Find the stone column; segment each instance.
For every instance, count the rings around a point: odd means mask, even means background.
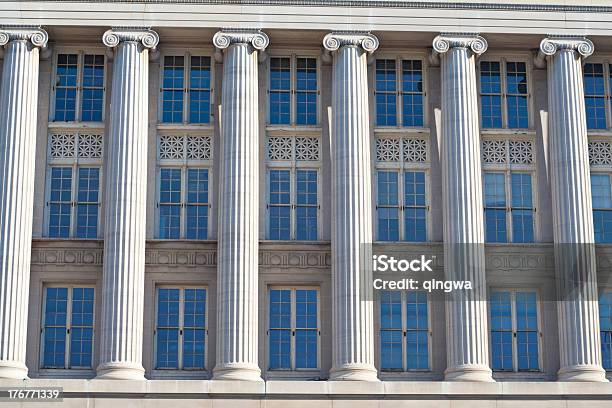
[[[560,357],[559,381],[606,381],[605,372],[602,368],[593,220],[587,133],[583,83],[582,60],[594,52],[593,44],[589,39],[551,36],[541,41],[538,59],[542,62],[546,57],[548,64],[549,147],[549,166],[551,178],[555,263],[558,297],[557,301]]]
[[[372,223],[370,141],[369,122],[367,64],[368,54],[378,49],[379,41],[374,35],[363,32],[339,32],[326,35],[323,41],[324,48],[333,54],[332,112],[331,147],[332,187],[332,334],[333,339],[331,380],[356,380],[377,381],[377,373],[374,362],[373,312],[371,266]]]
[[[105,45],[114,49],[114,65],[112,82],[108,139],[108,156],[105,165],[106,189],[105,193],[106,203],[104,239],[100,363],[97,369],[97,378],[144,380],[142,361],[145,242],[147,174],[148,92],[149,49],[154,49],[159,41],[157,33],[147,29],[115,28],[104,33],[103,40]]]
[[[212,42],[219,51],[218,59],[223,49],[224,55],[221,119],[221,165],[219,201],[217,279],[217,340],[216,365],[213,371],[213,378],[223,380],[244,380],[261,381],[261,373],[258,363],[258,292],[259,192],[259,153],[258,52],[263,52],[269,43],[268,35],[258,30],[225,30],[216,33]]]
[[[478,56],[487,50],[487,41],[480,36],[467,34],[441,34],[433,40],[434,55],[441,59],[442,119],[441,155],[444,227],[444,254],[445,276],[447,280],[471,281],[474,289],[454,292],[446,300],[447,367],[444,379],[451,381],[492,381],[492,373],[489,364],[487,300],[485,278],[484,231],[478,102],[475,62]]]
[[[32,233],[32,221],[34,190],[36,129],[38,106],[39,50],[47,45],[48,35],[44,30],[34,27],[0,27],[0,46],[4,46],[4,65],[0,90],[0,379],[22,379],[27,377],[28,370],[25,364],[26,352]]]

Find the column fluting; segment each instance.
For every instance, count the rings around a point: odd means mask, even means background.
[[[475,66],[477,56],[485,52],[487,48],[487,41],[480,36],[467,34],[441,34],[433,40],[433,49],[441,59],[442,103],[442,130],[441,153],[444,226],[443,230],[445,279],[456,281],[472,281],[473,290],[456,291],[446,297],[446,309],[447,368],[445,372],[445,379],[451,381],[493,381],[489,361],[486,287],[485,278],[484,227],[477,84]]]
[[[103,44],[114,49],[114,62],[111,95],[108,141],[108,157],[105,164],[106,190],[102,299],[100,364],[97,368],[97,378],[144,380],[144,370],[142,363],[143,322],[147,176],[148,94],[149,49],[154,49],[160,39],[156,32],[146,29],[117,28],[109,30],[103,35]]]
[[[213,371],[213,378],[221,380],[242,380],[261,381],[261,372],[258,363],[258,281],[259,205],[259,153],[258,53],[265,50],[269,42],[267,35],[259,30],[223,30],[214,35],[213,44],[224,52],[221,121],[221,150],[218,232],[217,283],[217,336],[216,365]]]
[[[0,46],[4,46],[4,62],[0,95],[0,379],[23,379],[27,377],[28,370],[25,364],[26,354],[31,253],[35,166],[35,152],[38,105],[38,88],[40,48],[45,48],[49,37],[44,30],[34,27],[0,27]]]
[[[340,32],[327,34],[323,41],[324,48],[333,54],[331,154],[332,188],[332,357],[331,380],[354,380],[377,381],[377,373],[374,363],[374,333],[371,268],[372,220],[371,191],[371,176],[367,57],[378,48],[379,42],[374,35],[364,32]]]
[[[597,282],[589,159],[583,82],[582,61],[594,52],[593,42],[585,38],[551,36],[541,41],[539,59],[546,57],[548,73],[549,135],[549,161],[551,180],[553,215],[553,234],[554,238],[560,359],[558,381],[607,381],[602,367],[599,320]]]

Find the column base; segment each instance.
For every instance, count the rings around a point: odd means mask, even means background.
[[[144,375],[145,371],[141,364],[117,362],[112,363],[106,363],[100,364],[97,368],[97,374],[96,379],[123,380],[137,380],[144,381],[145,379]]]
[[[377,371],[374,366],[366,364],[349,364],[336,368],[331,368],[330,373],[329,380],[336,381],[371,381],[375,382],[379,381],[377,375]]]
[[[17,361],[0,361],[0,379],[17,379],[19,380],[24,379],[28,379],[28,369],[26,365],[21,362]]]
[[[600,365],[575,365],[561,368],[557,374],[557,381],[584,382],[608,382],[605,371]]]
[[[445,381],[488,382],[494,382],[491,369],[487,366],[473,364],[475,365],[462,365],[445,369]]]
[[[256,365],[248,364],[227,364],[223,365],[217,365],[213,370],[213,380],[231,380],[254,381],[263,381],[260,368]]]

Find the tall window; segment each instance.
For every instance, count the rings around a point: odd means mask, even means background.
[[[610,68],[608,64],[594,63],[586,63],[583,68],[584,86],[587,126],[588,129],[605,129],[608,127],[606,117],[609,108],[607,104],[610,87],[612,83],[612,78],[610,75]]]
[[[267,205],[268,221],[268,239],[277,240],[318,240],[319,198],[319,168],[320,164],[319,141],[318,137],[268,137],[268,201]]]
[[[316,125],[318,121],[317,101],[318,97],[318,82],[317,59],[313,57],[292,57],[270,57],[269,86],[269,123],[273,125]]]
[[[612,142],[604,139],[599,140],[589,140],[588,147],[590,165],[591,187],[595,241],[597,243],[612,243],[612,190],[611,186],[612,164]]]
[[[483,182],[483,188],[485,215],[485,242],[514,242],[525,243],[534,242],[535,209],[533,194],[533,170],[534,160],[533,145],[531,141],[483,140],[482,144]]]
[[[94,323],[94,288],[90,287],[69,286],[45,287],[44,296],[44,304],[42,328],[42,368],[65,369],[92,369]]]
[[[103,140],[101,134],[89,133],[54,133],[49,136],[49,162],[47,192],[47,236],[57,238],[97,238],[99,235],[101,168],[103,156]]]
[[[317,289],[299,288],[271,288],[269,292],[269,328],[268,332],[269,354],[269,370],[305,370],[318,368],[318,356],[320,331],[319,326],[318,309],[319,298]]]
[[[529,128],[529,96],[527,66],[526,62],[507,61],[503,59],[499,61],[480,61],[480,90],[481,122],[482,128]]]
[[[491,341],[492,369],[498,371],[539,371],[539,340],[537,294],[532,291],[494,290],[491,294],[490,308],[491,320]]]
[[[427,294],[423,292],[410,291],[406,292],[396,291],[381,291],[380,296],[380,333],[381,369],[387,371],[429,370],[429,311]]]
[[[161,103],[160,122],[165,123],[179,123],[206,124],[210,123],[211,113],[210,109],[211,103],[211,58],[206,56],[195,56],[188,53],[183,55],[165,56],[163,60],[161,96]]]
[[[159,137],[158,152],[159,169],[158,174],[158,237],[162,239],[208,239],[210,197],[210,170],[212,158],[212,138],[208,136],[182,135],[163,135]]]
[[[428,211],[426,182],[427,156],[427,145],[425,139],[377,138],[377,175],[376,179],[377,215],[377,241],[405,241],[420,242],[427,241],[427,215]]]
[[[54,94],[54,107],[52,111],[52,121],[82,121],[101,122],[103,118],[104,106],[105,58],[103,54],[98,55],[82,53],[58,54],[56,59],[55,82],[53,86]]]
[[[205,350],[207,333],[206,300],[207,293],[205,288],[187,287],[158,287],[157,292],[157,314],[155,334],[156,342],[156,369],[193,370],[204,370],[206,366]]]
[[[422,60],[387,59],[376,59],[375,95],[376,101],[376,126],[394,126],[419,127],[424,125],[424,93]]]
[[[602,349],[602,364],[605,370],[612,370],[612,292],[607,292],[602,294],[599,300],[600,333]]]

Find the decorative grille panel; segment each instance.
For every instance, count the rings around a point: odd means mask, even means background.
[[[316,161],[320,160],[319,139],[318,137],[295,137],[295,157],[296,161]]]
[[[79,158],[85,158],[98,159],[103,157],[103,139],[102,135],[98,134],[80,134],[78,137],[78,154]]]
[[[212,143],[211,137],[207,136],[187,136],[187,159],[192,160],[210,160],[212,156],[211,147]]]
[[[159,136],[159,160],[184,160],[184,136],[167,135]]]
[[[507,164],[507,159],[506,140],[482,140],[482,159],[484,163],[491,164]]]
[[[403,151],[404,161],[409,162],[427,162],[427,141],[422,139],[403,139]]]
[[[292,137],[268,137],[268,160],[288,161],[292,160],[293,156],[292,151]]]
[[[531,141],[509,141],[509,148],[510,164],[533,164],[534,161],[533,144]]]
[[[603,141],[593,141],[588,143],[588,149],[590,165],[612,165],[612,143]]]
[[[386,138],[377,138],[376,143],[376,157],[377,161],[382,162],[400,162],[400,139]]]
[[[50,134],[50,157],[56,159],[64,159],[75,158],[76,134]]]

